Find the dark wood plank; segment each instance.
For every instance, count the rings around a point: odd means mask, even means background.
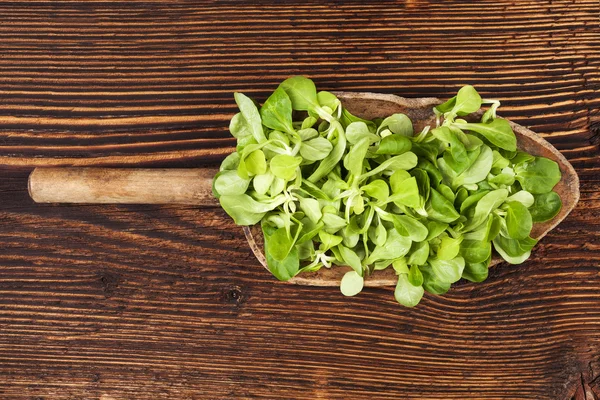
[[[0,4],[0,358],[0,398],[5,399],[242,399],[466,399],[589,399],[600,396],[600,113],[600,34],[597,0],[441,2],[417,1],[398,2],[192,2],[4,2]],[[241,232],[219,209],[172,206],[66,206],[34,204],[27,196],[26,176],[35,165],[58,165],[195,167],[216,165],[235,143],[227,134],[227,122],[235,110],[231,92],[240,90],[261,99],[280,81],[291,74],[308,74],[324,89],[382,92],[411,97],[428,96],[447,97],[463,84],[472,83],[486,96],[502,100],[502,114],[546,137],[570,159],[581,177],[581,202],[570,217],[537,246],[530,261],[520,266],[499,265],[482,284],[459,283],[446,297],[428,295],[416,309],[403,309],[394,302],[391,289],[369,289],[354,299],[344,298],[337,290],[277,284],[252,257]]]

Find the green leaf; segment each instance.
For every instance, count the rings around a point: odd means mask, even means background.
[[[384,246],[376,246],[372,253],[370,255],[367,262],[364,263],[367,265],[378,260],[388,260],[402,257],[408,253],[411,247],[412,242],[410,238],[401,235],[394,229],[388,230],[387,239]]]
[[[490,184],[510,186],[514,183],[515,179],[515,176],[513,171],[509,168],[505,168],[501,173],[487,180]]]
[[[516,137],[509,123],[505,119],[497,118],[488,123],[454,123],[454,126],[460,129],[473,131],[478,133],[485,137],[489,142],[498,147],[510,151],[516,151]]]
[[[415,167],[417,163],[417,157],[413,152],[407,152],[400,155],[391,158],[383,162],[379,166],[364,174],[360,178],[361,181],[367,178],[381,173],[385,171],[389,171],[394,172],[398,170],[409,170]]]
[[[292,123],[292,105],[289,97],[285,91],[281,88],[277,88],[265,102],[260,110],[260,114],[263,124],[269,128],[280,131],[291,133],[295,133]]]
[[[461,237],[457,238],[453,238],[448,236],[442,238],[437,254],[437,258],[440,260],[451,260],[455,258],[459,253],[461,245],[463,238]]]
[[[356,121],[358,122],[353,122],[348,125],[345,132],[348,142],[353,145],[357,143],[363,139],[367,139],[370,144],[378,142],[381,138],[371,132],[367,124],[361,121]]]
[[[351,147],[348,153],[344,158],[343,164],[346,169],[354,176],[359,176],[363,169],[363,161],[366,156],[369,145],[368,138],[364,138]]]
[[[465,266],[465,262],[464,258],[459,256],[451,260],[440,260],[436,258],[430,258],[429,263],[432,269],[434,274],[440,282],[452,283],[456,282],[460,279]]]
[[[268,135],[269,141],[273,142],[272,144],[276,145],[277,149],[285,148],[280,145],[283,144],[288,145],[290,144],[289,135],[279,130],[272,130]],[[268,145],[264,147],[269,147],[269,145]],[[316,132],[314,129],[312,130]],[[278,142],[282,142],[282,143],[278,143]]]
[[[454,203],[455,207],[457,210],[461,210],[464,203],[469,196],[469,193],[467,189],[463,187],[460,187],[456,192]]]
[[[490,172],[491,170],[493,159],[493,151],[487,146],[481,146],[477,157],[473,163],[462,173],[455,178],[452,186],[457,187],[461,185],[465,185],[477,183],[484,180]]]
[[[430,265],[425,265],[419,268],[423,275],[424,281],[423,286],[426,291],[431,293],[440,295],[445,293],[451,288],[451,283],[445,282],[438,279]]]
[[[312,222],[308,219],[303,219],[303,223],[302,230],[298,239],[297,242],[299,244],[309,241],[312,243],[312,239],[322,230],[324,226],[323,221],[316,224],[312,224]]]
[[[308,180],[303,180],[301,186],[303,191],[316,199],[321,200],[331,201],[331,199],[327,193],[323,189],[312,183],[307,181]],[[337,193],[332,196],[335,197],[338,193]]]
[[[428,231],[426,226],[416,219],[407,215],[403,215],[387,214],[389,215],[385,218],[389,217],[393,223],[397,231],[403,236],[408,236],[412,241],[419,242],[425,240],[428,234]]]
[[[361,276],[363,275],[363,270],[360,258],[358,256],[354,251],[340,244],[337,247],[342,257],[342,261],[351,267],[355,272]]]
[[[322,250],[324,251],[339,245],[342,241],[343,239],[342,237],[330,234],[324,231],[320,231],[318,234],[320,240],[322,244]]]
[[[378,200],[386,200],[389,196],[389,189],[388,185],[385,181],[381,179],[377,179],[364,186],[361,187],[361,190],[369,196]]]
[[[483,123],[487,123],[497,117],[496,115],[496,111],[499,106],[500,106],[500,102],[498,101],[494,101],[491,105],[489,109],[484,112],[481,118],[481,122]]]
[[[492,168],[496,168],[501,169],[508,167],[511,163],[508,159],[504,158],[498,151],[494,150],[493,151],[493,159]]]
[[[416,168],[411,171],[411,175],[415,177],[419,193],[423,200],[423,203],[429,199],[432,187],[430,177],[428,173],[424,169]]]
[[[255,150],[248,155],[244,160],[246,171],[251,174],[256,175],[260,175],[266,173],[267,169],[267,165],[266,161],[265,156],[262,150]]]
[[[213,183],[213,189],[217,192],[219,196],[224,195],[240,195],[245,193],[248,188],[250,181],[249,179],[243,179],[239,177],[236,171],[226,170],[218,173],[215,177]]]
[[[401,206],[407,206],[416,209],[422,207],[422,201],[419,192],[417,181],[415,177],[410,177],[397,186],[394,194],[388,198],[389,201],[393,201],[396,205]]]
[[[475,206],[475,211],[472,219],[465,228],[465,231],[473,230],[485,222],[491,212],[498,208],[506,199],[508,196],[508,191],[505,189],[497,189],[484,195]]]
[[[301,130],[306,130],[313,127],[317,121],[317,118],[316,118],[312,116],[309,116],[302,121]]]
[[[398,277],[398,282],[394,292],[394,296],[397,302],[406,307],[413,307],[417,305],[420,301],[424,294],[424,290],[422,286],[415,286],[410,283],[407,274],[400,274]]]
[[[421,200],[419,196],[419,190],[416,178],[410,176],[410,174],[404,170],[398,170],[392,174],[390,178],[390,187],[391,185],[393,195],[389,199],[389,201],[393,201],[398,205],[409,206],[407,207],[417,208],[421,207]]]
[[[350,212],[358,215],[362,213],[364,213],[363,212],[365,208],[365,200],[363,196],[361,195],[356,195],[358,196],[354,196],[350,199],[348,199],[346,206],[351,208]]]
[[[475,191],[480,191],[487,190],[489,191],[497,189],[489,184],[487,181],[482,181],[476,184],[472,184],[466,185],[468,189],[468,190]]]
[[[220,166],[220,171],[233,170],[237,170],[240,161],[240,157],[239,153],[235,152],[234,152],[230,154],[229,154],[223,161]]]
[[[409,257],[407,263],[411,265],[422,265],[426,263],[429,256],[430,247],[428,241],[423,241],[421,242],[414,242],[412,245]]]
[[[240,158],[240,161],[237,168],[237,171],[236,171],[238,175],[241,179],[250,179],[250,176],[248,171],[246,167],[246,164],[243,158]]]
[[[436,107],[433,108],[438,111],[438,112],[442,114],[450,111],[454,108],[456,104],[457,96],[455,96],[446,101],[446,102],[436,106]]]
[[[448,151],[444,152],[441,159],[437,161],[439,169],[446,184],[456,186],[461,184],[461,182],[456,181],[457,177],[469,168],[476,160],[480,153],[480,149],[470,152],[466,152],[466,156],[462,158],[456,158]],[[440,161],[443,161],[443,165],[440,165]]]
[[[459,181],[457,179],[458,176],[457,173],[453,167],[452,163],[447,162],[452,157],[447,157],[448,153],[444,153],[443,157],[437,160],[437,166],[442,176],[442,181],[448,185],[449,185],[456,189],[463,183]]]
[[[348,128],[351,123],[356,122],[362,122],[366,124],[368,128],[371,132],[375,132],[376,130],[376,126],[374,122],[358,117],[350,113],[347,109],[343,108],[342,113],[342,117],[340,118],[340,122],[341,122],[344,128]]]
[[[469,232],[464,235],[465,239],[469,240],[484,241],[490,241],[497,236],[501,228],[501,219],[497,214],[491,213],[479,227]]]
[[[455,127],[451,126],[450,125],[450,129],[457,134],[459,138],[463,143],[467,151],[471,152],[479,148],[483,145],[483,141],[478,137],[474,135],[466,134],[461,130]]]
[[[277,177],[283,179],[284,181],[288,181],[295,177],[297,168],[302,161],[302,157],[295,157],[288,155],[281,154],[276,156],[271,160],[270,165],[271,172]]]
[[[528,162],[531,162],[535,160],[535,156],[532,155],[528,153],[520,151],[517,151],[515,155],[510,160],[512,164],[516,165]]]
[[[533,222],[544,222],[553,219],[560,211],[562,207],[562,202],[560,196],[555,192],[552,191],[544,194],[538,194],[534,196],[534,201],[529,210],[530,211]]]
[[[528,191],[533,194],[539,194],[546,193],[552,190],[556,184],[561,180],[561,173],[557,163],[544,157],[536,157],[534,161],[526,162],[515,166],[516,178],[520,183],[523,189]]]
[[[316,183],[334,169],[342,158],[346,149],[346,138],[343,130],[340,124],[334,121],[333,123],[337,124],[339,126],[336,130],[338,134],[337,141],[334,145],[333,149],[326,158],[322,160],[317,169],[312,173],[307,180],[312,183]]]
[[[266,203],[258,202],[246,194],[230,196],[222,195],[219,200],[222,207],[234,220],[237,225],[253,225],[257,223],[261,220],[265,213],[274,209],[283,203],[285,199],[283,196],[274,198]]]
[[[510,238],[515,239],[524,239],[529,236],[532,228],[532,218],[527,208],[519,202],[514,201],[506,203],[506,215],[505,219],[508,233]]]
[[[409,268],[407,264],[407,261],[405,257],[400,257],[392,261],[392,264],[393,268],[397,275],[404,274],[408,274],[409,272]]]
[[[282,281],[287,281],[296,275],[299,270],[299,259],[297,247],[293,247],[289,252],[286,258],[280,261],[273,258],[268,250],[270,247],[269,243],[272,236],[278,229],[264,222],[262,226],[263,235],[265,243],[265,257],[267,262],[267,266],[273,275],[278,279]]]
[[[383,246],[387,240],[387,231],[384,225],[380,223],[375,229],[375,240],[373,240],[373,243],[377,246]]]
[[[344,296],[354,296],[361,292],[364,286],[364,278],[355,271],[348,271],[343,277],[341,281],[340,288],[341,291]]]
[[[482,241],[474,240],[464,240],[461,244],[460,253],[465,260],[466,264],[474,264],[481,263],[488,259],[491,255],[491,242],[483,240]]]
[[[244,138],[249,137],[254,138],[252,131],[252,127],[251,127],[243,116],[241,112],[237,113],[231,120],[229,126],[229,130],[233,137],[237,138],[238,140]]]
[[[265,257],[266,257],[267,265],[271,273],[278,279],[282,281],[286,281],[294,277],[298,273],[299,269],[299,260],[298,251],[295,246],[289,253],[287,257],[283,260],[279,261],[273,258],[270,253],[266,252]]]
[[[383,138],[380,143],[376,153],[380,154],[399,155],[411,150],[412,144],[411,140],[405,136],[398,134],[393,134]]]
[[[303,143],[319,136],[319,132],[315,129],[311,128],[304,128],[306,129],[301,129],[297,131],[297,132],[299,136]]]
[[[236,152],[240,153],[241,154],[246,147],[250,145],[253,145],[258,143],[252,135],[251,135],[240,138],[238,138],[236,148]]]
[[[537,240],[530,238],[522,239],[520,240],[507,238],[499,234],[493,241],[494,247],[504,260],[512,264],[520,264],[529,258],[530,252],[537,242]]]
[[[266,174],[256,175],[252,181],[254,189],[258,194],[264,195],[268,192],[272,184],[275,177],[271,172],[267,170]]]
[[[326,230],[333,233],[338,231],[346,226],[346,220],[338,215],[330,213],[324,212],[322,218],[325,225]]]
[[[397,193],[401,191],[402,191],[402,185],[401,184],[411,177],[411,174],[405,170],[397,170],[391,175],[389,179],[391,188],[393,193]]]
[[[471,163],[467,156],[467,152],[465,146],[459,139],[454,132],[445,126],[441,126],[432,130],[431,134],[443,143],[450,146],[449,150],[452,157],[453,162],[455,165],[450,167],[459,174],[468,168]]]
[[[311,198],[307,198],[299,197],[300,208],[311,221],[316,224],[318,223],[322,216],[321,207],[319,201],[315,199]]]
[[[293,110],[308,111],[314,113],[324,120],[329,121],[333,120],[330,113],[329,113],[320,106],[315,85],[313,81],[303,76],[295,76],[287,79],[282,82],[279,87],[285,90],[291,101]]]
[[[426,207],[426,211],[429,218],[441,222],[451,223],[458,219],[460,216],[454,207],[453,203],[451,202],[442,195],[439,192],[432,188],[430,192],[430,198],[427,203]]]
[[[335,111],[340,104],[341,103],[339,99],[332,93],[327,91],[321,91],[317,93],[317,100],[319,104],[323,107],[327,107],[333,111],[331,112]]]
[[[491,191],[487,190],[482,190],[482,191],[472,194],[465,199],[461,205],[460,210],[461,214],[464,214],[468,209],[478,203],[480,199]]]
[[[271,186],[269,190],[269,194],[273,197],[279,194],[283,191],[285,187],[286,181],[280,178],[276,177],[274,177]]]
[[[248,97],[241,93],[235,92],[234,97],[236,102],[246,123],[246,127],[258,144],[263,142],[267,141],[262,128],[262,122],[260,114],[254,102]]]
[[[428,230],[428,235],[426,239],[428,242],[432,239],[437,237],[448,228],[449,224],[432,220],[428,220],[426,225]]]
[[[488,276],[488,271],[489,265],[491,261],[491,256],[482,262],[476,263],[466,263],[461,277],[472,282],[483,282]]]
[[[489,221],[487,225],[486,235],[483,240],[487,242],[491,242],[499,233],[502,227],[502,218],[495,214],[491,214]]]
[[[469,85],[466,85],[457,92],[456,101],[452,109],[452,112],[457,115],[465,115],[476,112],[480,109],[482,100],[480,96],[473,86]]]
[[[301,156],[305,159],[311,161],[321,160],[328,156],[331,152],[333,148],[332,143],[326,139],[322,137],[318,137],[301,143],[300,152]]]
[[[527,208],[529,208],[534,204],[535,200],[534,196],[530,193],[529,192],[524,190],[520,190],[507,198],[506,202],[513,201],[519,202],[522,204]],[[532,213],[532,217],[533,215],[533,211],[531,210],[529,211]],[[541,221],[536,221],[534,218],[534,222],[539,222]]]
[[[296,248],[298,252],[298,258],[301,260],[309,260],[315,257],[314,241],[308,240],[303,242],[302,243],[298,241],[296,245]]]
[[[291,100],[293,109],[306,111],[311,110],[319,106],[315,84],[312,80],[302,76],[294,76],[283,81],[280,86],[287,94]]]
[[[446,185],[442,184],[440,184],[436,190],[451,202],[454,202],[455,197],[454,193],[451,188]]]
[[[272,159],[276,155],[289,152],[289,139],[288,135],[282,132],[278,131],[271,131],[268,142],[264,142],[266,143],[262,150],[268,160]]]
[[[419,157],[419,161],[427,161],[431,163],[435,163],[440,150],[438,141],[427,143],[417,143],[413,142],[411,150],[413,152]],[[425,168],[421,166],[419,168]]]
[[[348,247],[351,248],[355,247],[361,238],[359,231],[354,229],[353,224],[356,224],[356,217],[353,217],[350,224],[343,228],[340,232],[343,238],[343,244]]]
[[[423,276],[418,266],[416,265],[411,265],[410,270],[408,276],[409,283],[414,286],[420,287],[423,283]]]
[[[270,236],[267,244],[266,249],[271,255],[275,260],[282,261],[286,258],[291,250],[295,243],[294,238],[290,237],[287,232],[286,228],[279,228]]]
[[[380,133],[384,128],[388,128],[393,134],[400,135],[408,138],[413,136],[413,127],[412,122],[409,117],[404,114],[393,114],[382,121],[378,128],[377,133]],[[393,153],[381,153],[384,154],[395,154]]]
[[[384,238],[378,237],[377,234],[376,227],[374,226],[370,226],[367,231],[366,235],[370,241],[376,245],[382,246],[385,242]],[[386,234],[387,236],[387,232],[386,230]]]

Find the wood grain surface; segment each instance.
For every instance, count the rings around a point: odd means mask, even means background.
[[[309,1],[271,2],[261,1],[1,2],[0,11],[0,399],[568,399],[600,399],[600,17],[598,0],[436,2],[430,1]],[[447,97],[468,82],[489,98],[501,99],[503,115],[539,133],[565,154],[581,178],[581,202],[568,218],[535,248],[529,261],[519,266],[498,265],[483,284],[460,283],[444,297],[427,295],[416,309],[404,309],[394,301],[391,289],[367,289],[356,298],[344,298],[337,290],[280,284],[265,272],[246,245],[242,231],[217,207],[104,205],[98,206],[34,204],[27,194],[27,176],[35,166],[215,167],[234,145],[225,128],[235,109],[231,92],[240,90],[261,100],[279,81],[292,74],[308,74],[322,89],[390,93],[411,97]]]

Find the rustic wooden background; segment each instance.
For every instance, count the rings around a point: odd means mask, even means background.
[[[5,399],[485,399],[600,399],[600,3],[596,0],[439,2],[433,1],[306,1],[272,3],[262,1],[0,2],[0,398]],[[461,283],[445,297],[428,295],[415,310],[396,305],[390,289],[369,289],[354,299],[343,298],[338,290],[280,285],[254,260],[241,232],[220,209],[177,206],[78,206],[33,204],[26,191],[26,177],[33,167],[51,165],[192,167],[217,165],[234,145],[225,128],[234,111],[232,91],[242,91],[262,100],[284,77],[306,73],[323,89],[391,93],[409,97],[432,96],[447,97],[463,84],[472,83],[487,97],[502,99],[502,114],[548,138],[572,162],[581,177],[581,200],[575,211],[533,251],[531,260],[521,266],[498,265],[484,284]]]

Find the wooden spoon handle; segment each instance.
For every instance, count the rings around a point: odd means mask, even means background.
[[[219,202],[212,196],[212,179],[218,170],[213,169],[136,169],[114,168],[37,168],[29,175],[29,194],[34,201],[40,203],[75,203],[104,204],[109,203],[132,204],[179,204],[202,205],[215,205]]]

